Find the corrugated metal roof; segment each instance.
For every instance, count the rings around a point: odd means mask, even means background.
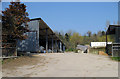
[[[52,30],[41,18],[33,18],[35,19],[31,19],[30,21],[39,20],[39,33],[40,37],[43,37],[41,39],[45,40],[46,38],[46,28],[48,32],[48,40],[51,40],[53,35],[53,39],[56,40],[60,40],[62,43],[63,44],[65,45],[63,42]]]
[[[115,29],[116,27],[120,27],[120,25],[109,25],[108,29],[107,30],[107,34],[115,34]]]

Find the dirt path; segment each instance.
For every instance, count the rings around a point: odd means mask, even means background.
[[[105,56],[101,56],[92,54],[88,54],[72,53],[51,53],[47,54],[40,54],[34,58],[37,58],[33,61],[29,61],[29,62],[26,60],[28,64],[27,64],[22,66],[22,65],[16,67],[10,68],[9,69],[9,65],[7,69],[3,64],[3,76],[12,77],[118,77],[118,62],[110,60],[109,58]],[[34,64],[29,64],[30,63],[34,63]],[[20,60],[19,63],[21,63]],[[43,57],[42,59],[40,58]],[[33,62],[37,62],[35,63]]]

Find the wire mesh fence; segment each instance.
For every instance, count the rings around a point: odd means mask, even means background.
[[[120,57],[120,43],[113,43],[112,48],[112,56],[115,57]]]
[[[2,43],[0,47],[1,52],[2,52],[1,56],[2,58],[6,58],[17,57],[17,53],[16,40],[15,39],[11,39],[7,40],[7,43],[4,39],[4,38],[8,36],[9,35],[2,35],[3,39],[2,40]]]

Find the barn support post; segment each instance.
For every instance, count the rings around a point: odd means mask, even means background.
[[[53,45],[53,34],[52,37],[52,54],[53,52],[53,48],[54,50]]]
[[[57,54],[57,38],[55,41],[55,48]]]
[[[62,52],[62,44],[60,40],[60,52]]]
[[[63,48],[64,44],[62,44],[62,52],[64,52]]]
[[[65,45],[63,45],[63,54],[65,50]]]
[[[48,29],[46,27],[46,53],[48,53]]]

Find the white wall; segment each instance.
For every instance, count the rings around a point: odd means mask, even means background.
[[[106,42],[91,42],[91,47],[96,47],[94,48],[101,47],[106,47]],[[108,42],[108,44],[112,44],[112,42]]]

